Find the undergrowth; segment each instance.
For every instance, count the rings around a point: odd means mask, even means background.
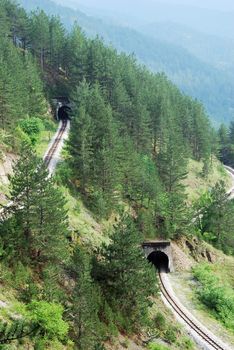
[[[232,288],[227,284],[223,284],[218,277],[213,274],[211,268],[208,264],[200,264],[193,269],[194,276],[200,284],[197,293],[200,300],[207,308],[211,310],[213,315],[225,325],[225,327],[229,329],[234,333],[234,292]]]

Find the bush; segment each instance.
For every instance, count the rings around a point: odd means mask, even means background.
[[[197,292],[200,300],[204,304],[211,310],[215,313],[216,317],[221,320],[226,327],[234,331],[234,293],[232,289],[228,286],[223,285],[219,279],[215,276],[214,276],[210,267],[208,264],[202,264],[193,269],[194,276],[200,283],[200,287]]]
[[[149,350],[170,350],[169,348],[163,345],[154,343],[150,343],[148,347]]]
[[[175,343],[177,338],[177,329],[175,327],[171,326],[169,326],[166,331],[165,334],[165,339],[170,343]]]
[[[44,127],[42,120],[36,117],[30,117],[32,118],[25,119],[20,121],[19,124],[20,127],[23,131],[30,139],[32,145],[35,145],[37,142],[39,138],[39,136]]]
[[[14,277],[12,274],[10,275],[6,278],[10,285],[15,288],[20,290],[26,288],[29,282],[30,280],[31,282],[31,272],[29,268],[24,266],[21,262],[18,262],[14,267]]]
[[[194,344],[192,340],[190,338],[186,337],[183,337],[179,340],[181,340],[180,343],[182,345],[181,348],[188,350],[192,350],[194,348]]]
[[[166,327],[166,320],[163,314],[159,312],[158,312],[154,318],[153,320],[154,322],[155,327],[159,330],[162,331],[164,331]]]
[[[50,303],[42,301],[32,301],[28,306],[31,321],[38,326],[47,339],[54,340],[58,339],[63,341],[67,335],[68,331],[68,324],[62,319],[63,309],[61,305],[54,303]]]
[[[66,186],[71,182],[72,174],[71,176],[71,171],[66,161],[59,163],[56,170],[55,177],[56,182],[60,185],[62,185]]]

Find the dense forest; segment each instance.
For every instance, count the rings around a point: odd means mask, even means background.
[[[59,5],[50,0],[19,0],[28,11],[37,9],[37,7],[43,8],[46,13],[59,15],[66,29],[71,30],[72,26],[76,21],[90,38],[94,38],[97,35],[103,38],[106,44],[111,44],[120,52],[124,52],[128,54],[134,53],[137,59],[153,71],[156,72],[165,72],[168,77],[183,91],[187,94],[201,101],[210,115],[213,124],[218,125],[222,122],[228,124],[233,116],[234,85],[231,77],[233,70],[232,64],[233,50],[233,44],[230,39],[221,41],[218,37],[208,36],[192,31],[185,27],[182,28],[175,24],[171,26],[168,23],[150,24],[149,28],[132,23],[132,28],[125,25],[126,20],[117,17],[115,21],[106,19],[101,12],[98,17],[87,16],[84,12]],[[158,10],[153,12],[156,17]],[[120,24],[122,19],[123,25]]]
[[[182,235],[196,235],[233,254],[234,246],[229,223],[233,216],[233,203],[227,200],[223,183],[219,184],[192,206],[188,206],[182,180],[186,177],[188,160],[192,158],[204,164],[201,176],[206,177],[215,155],[219,155],[221,132],[217,133],[213,130],[201,104],[183,94],[162,74],[154,74],[137,63],[134,57],[117,53],[113,48],[105,46],[99,38],[88,39],[76,24],[70,34],[66,32],[59,18],[53,16],[49,17],[40,9],[28,15],[24,10],[8,0],[0,0],[0,55],[1,151],[10,150],[20,155],[10,179],[10,199],[12,204],[4,208],[0,223],[1,241],[1,262],[6,269],[11,269],[22,281],[17,286],[20,299],[24,304],[23,319],[10,320],[9,324],[1,321],[0,342],[6,344],[13,338],[30,337],[35,345],[35,349],[60,349],[100,350],[105,349],[104,344],[121,331],[128,334],[152,327],[148,314],[149,297],[157,293],[157,283],[154,272],[144,257],[140,246],[144,238],[176,239]],[[71,121],[72,125],[64,162],[60,166],[55,180],[48,178],[47,170],[35,153],[38,132],[42,124],[49,123],[49,102],[56,95],[68,96],[72,103]],[[96,219],[115,217],[114,223],[107,234],[110,240],[94,251],[80,242],[79,237],[72,238],[67,217],[66,200],[59,187],[61,183],[77,198],[81,198]],[[205,208],[202,220],[196,220],[192,226],[190,221]],[[225,134],[230,148],[232,137]],[[214,220],[217,216],[218,227]]]

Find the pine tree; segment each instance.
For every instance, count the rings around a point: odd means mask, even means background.
[[[228,246],[233,250],[234,248],[232,236],[233,236],[233,203],[228,200],[228,194],[226,193],[225,184],[222,180],[213,187],[210,193],[210,200],[207,204],[203,213],[202,220],[202,232],[204,233],[208,232],[214,235],[212,241],[218,248],[223,248],[228,250]],[[229,242],[229,245],[226,243]]]
[[[82,82],[87,76],[87,56],[88,44],[86,39],[80,28],[76,24],[67,41],[65,46],[64,61],[67,72],[69,79],[71,90],[76,88],[78,84]]]
[[[59,189],[55,187],[55,184],[52,178],[48,178],[48,172],[44,164],[39,162],[37,171],[34,178],[36,185],[33,195],[35,199],[36,205],[34,209],[33,226],[32,224],[33,236],[33,244],[34,252],[36,252],[38,260],[44,262],[60,262],[60,264],[65,261],[68,255],[67,248],[68,243],[66,237],[68,230],[67,213],[65,209],[66,201]]]
[[[161,140],[161,147],[156,161],[158,166],[160,177],[162,179],[166,192],[162,207],[164,207],[163,212],[163,226],[161,229],[161,234],[165,237],[171,237],[185,233],[188,227],[189,219],[188,212],[185,200],[186,200],[185,190],[181,180],[186,178],[187,173],[186,169],[187,155],[181,134],[173,120],[168,120],[168,130],[164,134],[163,143]]]
[[[49,43],[50,36],[49,29],[49,19],[45,12],[41,10],[39,11],[40,10],[37,11],[32,13],[30,20],[30,21],[31,43],[33,51],[40,63],[41,69],[44,70],[45,63],[49,62],[48,61]]]
[[[99,325],[98,314],[98,298],[96,290],[90,274],[91,270],[90,262],[88,257],[81,247],[76,247],[73,257],[73,266],[72,268],[74,276],[76,280],[76,284],[74,288],[72,298],[73,302],[73,306],[71,311],[72,319],[74,325],[75,337],[75,341],[78,349],[83,350],[89,349],[93,349],[99,338],[98,329]]]
[[[7,234],[12,245],[18,250],[18,255],[22,261],[28,257],[32,260],[45,263],[49,261],[54,262],[58,261],[61,263],[67,256],[67,243],[66,239],[67,229],[67,217],[64,209],[65,201],[59,190],[55,188],[52,179],[48,178],[48,173],[43,163],[37,157],[28,145],[22,151],[22,156],[16,164],[14,168],[14,173],[10,178],[12,205],[6,209],[10,216],[6,221],[11,221],[7,223],[9,229],[4,240],[8,239]]]
[[[144,256],[141,246],[141,242],[142,238],[133,223],[131,218],[125,215],[121,217],[120,221],[116,227],[110,237],[111,241],[109,245],[104,245],[102,251],[102,260],[97,266],[95,273],[95,277],[99,282],[104,293],[113,310],[122,314],[129,323],[130,327],[139,326],[145,322],[147,315],[147,308],[149,304],[148,298],[156,292],[157,288],[155,287],[156,281],[156,277],[150,266]]]
[[[63,66],[64,62],[64,55],[63,55],[65,47],[65,30],[59,18],[55,16],[50,17],[49,28],[49,46],[50,64],[53,69],[54,70],[58,70]]]
[[[229,136],[228,134],[230,142],[230,143],[234,145],[234,123],[232,120],[229,127]]]
[[[73,94],[73,106],[74,104],[73,113],[73,126],[71,130],[68,144],[68,148],[71,155],[70,163],[75,177],[79,179],[81,191],[85,193],[87,185],[90,184],[91,174],[91,165],[93,161],[93,147],[92,143],[93,133],[93,126],[92,120],[89,114],[88,115],[87,107],[90,96],[90,89],[88,84],[84,80]]]

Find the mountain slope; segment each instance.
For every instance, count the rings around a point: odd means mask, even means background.
[[[222,0],[216,10],[213,0],[209,7],[206,0],[205,2],[180,0],[147,0],[143,2],[139,0],[128,0],[127,2],[123,0],[116,1],[100,0],[98,2],[95,0],[79,0],[79,4],[82,4],[82,8],[88,9],[89,13],[95,16],[103,11],[111,16],[115,18],[118,17],[123,20],[131,20],[131,24],[137,23],[148,24],[151,22],[160,21],[173,21],[210,35],[217,35],[221,37],[233,38],[234,27],[233,16],[233,11],[234,9],[232,3],[226,6]],[[54,0],[57,2],[63,2],[60,0]]]
[[[154,38],[173,44],[179,45],[203,61],[215,67],[224,71],[230,70],[234,71],[234,39],[221,38],[217,36],[205,34],[200,31],[194,30],[187,26],[179,24],[175,22],[155,22],[139,27],[139,31],[140,31]]]
[[[139,60],[154,71],[159,72],[164,71],[174,83],[175,83],[186,93],[202,101],[206,107],[207,111],[211,116],[215,124],[222,122],[229,122],[233,116],[234,104],[234,83],[228,74],[208,64],[197,58],[191,53],[184,48],[174,44],[165,40],[165,37],[159,38],[153,38],[129,28],[110,24],[104,21],[88,16],[77,10],[66,8],[55,4],[49,0],[35,0],[31,1],[27,0],[21,0],[21,2],[29,11],[38,7],[42,8],[49,14],[60,15],[68,31],[72,25],[76,21],[88,35],[92,37],[98,34],[104,39],[106,43],[110,43],[119,50],[130,54],[134,53]]]

